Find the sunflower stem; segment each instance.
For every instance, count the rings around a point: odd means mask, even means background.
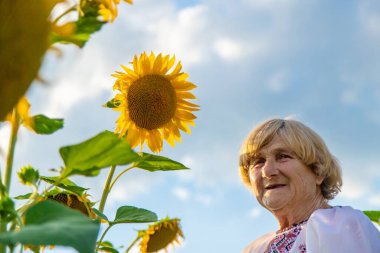
[[[137,236],[134,240],[126,250],[125,253],[129,253],[129,252],[139,239],[141,238],[140,235],[137,235]]]
[[[112,181],[113,176],[116,168],[116,165],[112,165],[114,166],[111,166],[106,182],[104,188],[101,199],[99,206],[99,211],[102,212],[104,211],[105,204],[109,193],[110,191],[110,185]]]
[[[6,165],[4,176],[3,182],[1,186],[3,188],[1,191],[1,199],[9,195],[8,194],[10,189],[12,170],[13,162],[15,147],[17,139],[17,134],[19,127],[20,122],[19,121],[19,117],[15,109],[14,109],[12,113],[11,129],[11,133],[9,143]],[[7,222],[3,220],[1,216],[0,219],[0,234],[3,233],[7,232]],[[5,253],[6,251],[6,245],[4,244],[0,244],[0,253]]]
[[[98,242],[97,243],[96,251],[94,252],[98,252],[98,251],[103,240],[106,234],[111,228],[113,225],[114,224],[110,224],[105,230],[101,236]]]
[[[8,152],[7,156],[6,167],[4,177],[4,184],[6,193],[8,194],[10,190],[11,179],[13,162],[15,147],[17,139],[17,134],[19,127],[19,117],[16,111],[14,110],[13,114],[11,134],[9,142]]]
[[[133,165],[134,166],[131,166],[127,168],[123,171],[117,175],[117,176],[112,182],[109,187],[109,191],[112,191],[110,190],[114,187],[113,186],[120,177],[127,172],[133,168],[137,167]]]

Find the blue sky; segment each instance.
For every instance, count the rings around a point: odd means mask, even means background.
[[[37,136],[23,130],[20,134],[15,156],[15,168],[30,164],[47,174],[49,168],[56,168],[62,165],[58,151],[59,147],[80,142],[106,129],[114,130],[117,113],[100,106],[113,97],[112,88],[115,79],[110,76],[122,64],[127,65],[134,55],[146,51],[174,54],[183,63],[183,70],[190,75],[189,80],[199,86],[195,92],[201,108],[191,135],[183,135],[182,143],[173,148],[166,144],[161,154],[188,165],[191,171],[156,173],[135,170],[124,176],[111,194],[106,211],[112,218],[117,207],[123,205],[133,205],[154,211],[161,217],[169,216],[181,218],[185,239],[182,246],[170,252],[191,253],[217,252],[222,253],[239,252],[251,241],[260,235],[277,228],[276,219],[257,204],[255,199],[239,180],[237,163],[240,145],[253,126],[270,117],[292,117],[304,122],[315,130],[324,138],[332,153],[338,157],[343,169],[343,190],[331,203],[335,205],[350,205],[360,209],[380,209],[380,167],[378,159],[380,136],[380,3],[375,0],[350,1],[280,0],[203,0],[196,1],[174,0],[136,0],[133,6],[121,3],[117,20],[95,34],[83,50],[70,46],[62,46],[63,55],[59,58],[52,53],[46,56],[41,74],[50,82],[46,85],[34,85],[27,94],[32,104],[31,113],[65,118],[65,128],[51,136]],[[145,226],[128,225],[112,228],[107,238],[118,245],[128,245],[134,238],[134,230]],[[89,187],[94,200],[99,200],[106,174],[105,170],[99,178],[73,178],[76,183]],[[2,150],[6,150],[9,127],[3,124],[0,129],[0,143]],[[12,193],[16,195],[26,191],[14,176]]]

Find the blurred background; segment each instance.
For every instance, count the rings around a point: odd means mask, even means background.
[[[182,143],[173,148],[166,143],[161,154],[189,166],[191,170],[175,172],[149,172],[136,169],[123,176],[112,191],[105,212],[112,218],[120,205],[133,205],[155,211],[161,219],[167,216],[181,218],[185,239],[181,246],[169,252],[190,253],[216,252],[221,253],[240,252],[248,243],[264,233],[278,229],[274,217],[260,206],[247,188],[243,186],[238,174],[238,156],[241,143],[255,125],[271,117],[291,117],[302,121],[319,133],[343,167],[343,189],[331,205],[350,205],[361,210],[380,210],[380,133],[380,2],[376,0],[340,0],[336,1],[318,0],[136,0],[133,5],[120,4],[118,17],[113,24],[103,26],[102,30],[94,34],[82,50],[72,45],[59,45],[63,55],[59,56],[51,52],[46,55],[40,74],[48,84],[33,84],[26,95],[32,104],[31,115],[43,113],[52,118],[65,118],[65,128],[52,135],[40,136],[21,129],[15,153],[14,169],[30,164],[40,170],[42,175],[50,175],[49,169],[64,165],[58,153],[59,147],[79,143],[106,129],[113,132],[118,113],[101,106],[114,96],[112,89],[115,79],[110,75],[121,68],[119,64],[128,65],[135,55],[144,51],[176,55],[190,76],[188,80],[199,86],[194,91],[201,108],[191,135],[183,134]],[[135,230],[147,225],[121,225],[111,229],[106,238],[116,245],[128,245],[135,238]],[[107,171],[103,171],[100,177],[93,178],[73,177],[74,182],[89,189],[93,201],[99,201]],[[3,168],[10,130],[8,124],[0,123],[1,168]],[[27,192],[14,173],[11,195],[15,196]],[[57,248],[64,253],[71,249]]]

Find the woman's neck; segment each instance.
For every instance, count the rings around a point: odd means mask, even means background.
[[[315,210],[320,209],[330,208],[329,204],[328,204],[326,199],[325,199],[320,195],[311,200],[306,203],[300,203],[294,206],[287,206],[278,210],[272,210],[271,212],[274,214],[278,221],[280,226],[280,230],[284,229],[291,226],[302,222],[308,219]]]

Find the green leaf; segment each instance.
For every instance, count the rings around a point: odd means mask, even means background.
[[[363,213],[369,217],[371,221],[372,221],[378,224],[379,226],[380,224],[380,211],[374,210],[366,210],[368,211],[363,211]]]
[[[141,158],[139,155],[131,149],[125,139],[121,138],[109,131],[104,131],[94,137],[79,144],[70,146],[63,147],[59,150],[66,167],[63,172],[63,176],[75,175],[95,176],[100,173],[100,169],[114,165],[122,165],[137,161]]]
[[[140,223],[153,222],[157,221],[157,216],[155,213],[148,210],[131,206],[123,206],[118,208],[114,221],[110,222],[110,224],[129,223]]]
[[[72,22],[72,24],[75,28],[73,33],[68,35],[61,35],[56,33],[52,33],[50,39],[52,44],[57,42],[70,43],[74,44],[82,48],[90,38],[91,35],[97,31],[99,31],[103,25],[107,23],[99,20],[98,17],[99,16],[98,9],[98,5],[90,5],[81,10],[84,11],[84,15],[79,15],[78,21]]]
[[[95,214],[100,218],[107,221],[108,223],[109,221],[109,220],[107,216],[105,214],[94,208],[92,209]]]
[[[29,199],[32,194],[33,193],[26,193],[28,194],[20,195],[12,198],[19,200],[22,200]]]
[[[139,168],[153,172],[156,171],[162,171],[179,170],[190,169],[178,162],[162,156],[154,155],[146,153],[142,153],[141,158],[141,160],[135,165]]]
[[[10,245],[14,245],[20,243],[30,245],[60,245],[73,247],[81,253],[94,253],[96,242],[100,226],[98,221],[94,221],[77,211],[71,209],[61,204],[51,201],[44,201],[39,203],[38,203],[27,210],[25,217],[25,226],[18,232],[10,232],[0,234],[0,242]]]
[[[32,117],[32,119],[34,123],[32,126],[33,130],[38,134],[51,134],[62,128],[63,128],[63,119],[52,119],[45,116],[45,115],[40,114]]]
[[[50,177],[42,176],[39,178],[44,181],[51,184],[63,189],[70,191],[80,196],[87,190],[89,189],[78,186],[72,181],[66,178],[64,179],[60,179],[60,177]],[[57,182],[57,181],[59,181],[58,185]]]
[[[108,101],[104,106],[108,108],[118,108],[120,106],[121,102],[120,100],[118,100],[112,99]]]
[[[103,252],[120,253],[119,252],[119,251],[113,248],[109,247],[100,247],[99,250]]]

